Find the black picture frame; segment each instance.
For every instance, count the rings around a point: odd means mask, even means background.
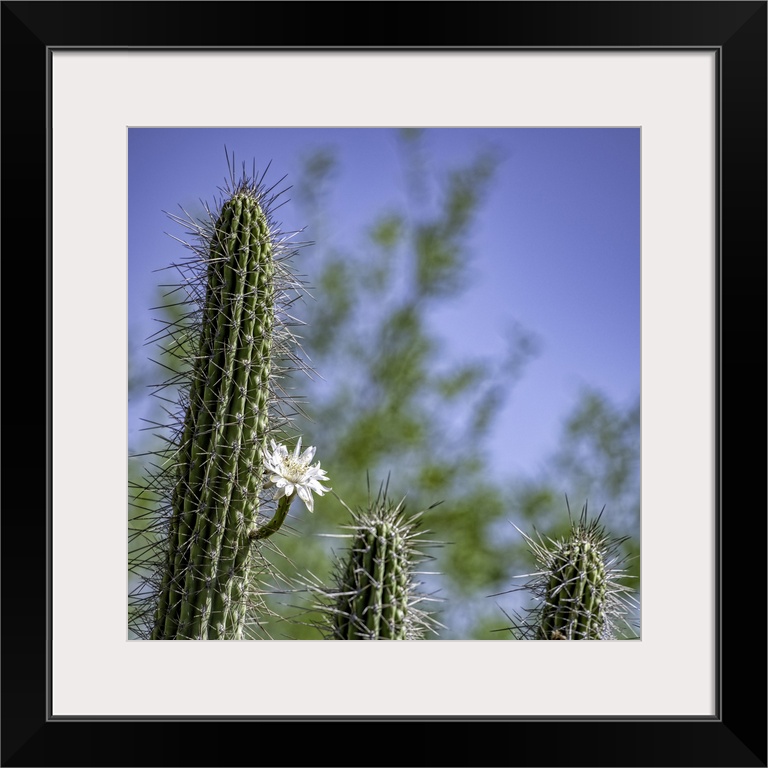
[[[766,766],[766,557],[765,440],[754,440],[756,424],[764,437],[766,390],[766,2],[574,2],[344,3],[218,2],[2,2],[2,166],[5,315],[5,474],[2,522],[2,766],[282,765],[611,766]],[[251,47],[290,48],[575,48],[710,49],[719,59],[719,177],[717,349],[717,505],[719,558],[717,563],[718,673],[716,716],[709,718],[456,718],[261,718],[257,724],[252,718],[52,718],[50,712],[50,564],[52,335],[51,307],[50,60],[52,50],[65,47],[97,49]],[[695,584],[695,574],[688,585],[672,585],[681,591],[680,626],[669,631],[696,632],[696,616],[685,615],[684,592]],[[570,696],[566,684],[551,695]]]

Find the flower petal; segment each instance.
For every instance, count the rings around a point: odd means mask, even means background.
[[[316,447],[310,446],[305,450],[300,459],[301,463],[309,465],[316,452]]]
[[[309,512],[312,513],[313,511],[313,498],[312,493],[303,486],[299,486],[299,495],[302,500],[305,504]]]
[[[325,493],[330,491],[332,488],[327,488],[321,485],[315,478],[311,478],[306,484],[308,488],[309,488],[316,493],[321,496]]]

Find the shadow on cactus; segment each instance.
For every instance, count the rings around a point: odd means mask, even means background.
[[[420,577],[435,573],[418,569],[420,565],[433,559],[422,550],[441,544],[421,537],[430,532],[419,528],[424,511],[411,515],[406,514],[404,499],[396,504],[387,497],[387,489],[383,485],[375,499],[369,498],[368,506],[354,511],[339,499],[350,515],[350,523],[342,527],[351,533],[326,535],[348,541],[348,545],[342,552],[334,554],[332,586],[324,586],[318,582],[305,583],[305,587],[318,598],[313,607],[323,618],[314,624],[327,640],[420,640],[436,634],[442,626],[425,606],[431,602],[439,602],[439,598],[420,592]]]
[[[590,520],[586,503],[578,519],[573,519],[568,505],[569,533],[560,539],[544,538],[538,531],[536,540],[515,527],[525,539],[538,567],[536,572],[518,577],[529,579],[525,584],[503,593],[526,592],[536,601],[535,607],[507,616],[513,624],[501,631],[510,631],[516,640],[607,640],[637,638],[631,618],[639,605],[633,596],[634,589],[621,582],[630,578],[622,567],[626,562],[620,552],[621,546],[629,537],[611,537],[600,522],[604,510]]]
[[[146,456],[145,478],[132,488],[129,542],[129,572],[140,580],[129,596],[129,628],[141,639],[237,639],[264,636],[259,630],[265,618],[259,583],[268,566],[259,542],[276,531],[290,504],[284,495],[277,504],[265,493],[264,482],[269,439],[285,434],[300,406],[283,388],[285,372],[298,369],[308,372],[292,329],[298,323],[288,310],[303,293],[303,283],[291,272],[289,261],[299,246],[288,243],[296,233],[283,233],[272,217],[283,191],[263,185],[265,174],[235,174],[234,156],[227,155],[229,178],[214,207],[205,205],[203,217],[168,215],[173,222],[185,228],[188,240],[177,239],[190,255],[169,267],[176,282],[167,288],[165,308],[174,307],[178,312],[148,342],[159,346],[167,379],[152,392],[162,402],[168,423],[151,425],[163,446]]]

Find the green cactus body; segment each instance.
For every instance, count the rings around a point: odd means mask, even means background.
[[[569,539],[552,550],[549,564],[550,576],[539,625],[537,631],[537,639],[543,640],[556,639],[601,639],[606,622],[605,603],[607,579],[605,564],[593,531],[576,525]]]
[[[518,589],[528,591],[536,599],[537,605],[524,619],[518,615],[518,621],[511,630],[519,639],[552,640],[604,640],[617,638],[620,623],[632,631],[625,618],[635,603],[631,588],[621,583],[626,574],[618,565],[617,550],[627,538],[611,538],[600,524],[600,516],[589,521],[586,504],[579,519],[571,521],[570,531],[566,537],[556,540],[539,536],[537,541],[523,533],[536,561],[537,571],[529,582]]]
[[[134,593],[132,623],[135,634],[152,639],[241,639],[247,618],[250,580],[256,544],[267,440],[290,420],[277,400],[285,398],[275,381],[286,368],[307,368],[294,352],[295,338],[281,318],[288,291],[301,287],[284,264],[288,254],[269,216],[270,199],[259,182],[244,173],[238,182],[234,177],[215,213],[208,210],[208,221],[170,217],[190,228],[197,237],[196,245],[185,243],[198,257],[186,268],[190,276],[181,283],[193,308],[182,322],[169,323],[165,335],[175,343],[169,347],[184,369],[162,387],[175,386],[180,393],[179,410],[165,449],[156,453],[161,467],[133,498],[147,498],[150,490],[164,500],[154,528],[158,543],[145,546],[156,554],[136,556],[136,565],[155,569]],[[283,509],[280,518],[258,536],[262,539],[278,530],[288,509]]]
[[[422,532],[417,529],[421,513],[408,518],[402,502],[396,505],[388,501],[383,493],[378,498],[365,509],[350,513],[352,517],[350,543],[344,554],[336,559],[336,571],[333,588],[325,590],[328,600],[318,607],[325,615],[326,621],[322,627],[329,638],[339,640],[395,640],[422,639],[439,626],[431,614],[420,607],[428,597],[417,592],[417,565],[425,560],[416,543]],[[422,540],[423,544],[435,543]]]
[[[178,465],[178,479],[173,498],[173,514],[168,566],[152,639],[212,639],[240,637],[242,629],[243,582],[247,580],[250,546],[248,535],[257,515],[262,450],[268,433],[268,415],[271,333],[274,322],[274,265],[267,218],[251,188],[240,188],[223,206],[211,241],[202,332],[191,386]]]

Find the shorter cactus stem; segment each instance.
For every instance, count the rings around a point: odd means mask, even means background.
[[[558,539],[538,537],[538,542],[520,531],[526,540],[536,561],[537,571],[531,580],[520,588],[529,591],[539,604],[511,629],[517,638],[543,640],[600,640],[613,639],[619,636],[620,623],[632,630],[626,618],[635,608],[634,590],[620,582],[628,576],[620,566],[618,549],[627,537],[612,538],[599,523],[602,513],[590,521],[586,503],[578,520],[571,518],[569,507],[570,530],[564,538]]]
[[[442,626],[421,605],[434,599],[419,592],[417,565],[429,559],[422,551],[421,546],[431,546],[439,543],[422,539],[419,524],[422,512],[412,516],[405,515],[404,500],[397,504],[390,502],[383,488],[376,499],[369,498],[368,506],[355,512],[342,502],[351,515],[350,523],[344,527],[352,533],[343,536],[350,541],[345,552],[335,556],[334,584],[330,587],[307,584],[310,590],[323,597],[314,607],[324,615],[318,627],[329,640],[400,640],[423,639],[429,633],[437,634],[436,628]]]

